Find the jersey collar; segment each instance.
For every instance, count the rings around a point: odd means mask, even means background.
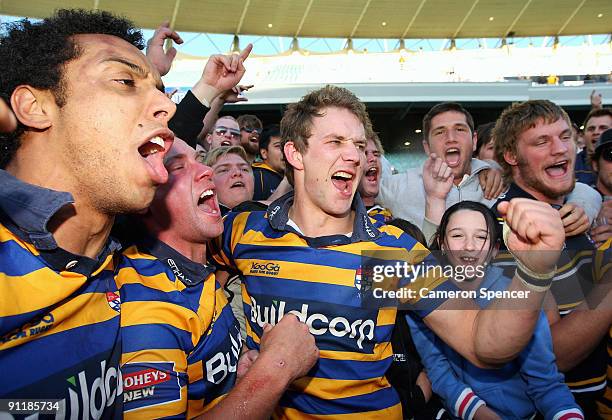
[[[267,212],[267,216],[271,227],[277,230],[291,232],[296,234],[305,239],[310,246],[317,247],[336,245],[343,245],[365,241],[372,241],[378,239],[381,233],[371,222],[359,194],[356,194],[351,205],[351,209],[355,212],[353,231],[350,237],[340,234],[314,238],[307,237],[298,232],[288,224],[289,218],[289,212],[294,200],[294,193],[293,191],[278,199],[269,206]]]

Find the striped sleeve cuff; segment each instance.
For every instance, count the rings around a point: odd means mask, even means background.
[[[472,390],[471,388],[466,388],[459,396],[455,404],[454,409],[454,414],[458,417],[467,420],[472,420],[478,408],[482,406],[482,405],[486,405],[484,401],[479,398]]]
[[[561,411],[555,414],[555,415],[552,420],[584,420],[584,416],[582,412],[577,408],[571,408],[573,409],[569,409]]]

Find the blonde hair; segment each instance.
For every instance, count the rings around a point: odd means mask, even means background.
[[[240,156],[248,164],[248,160],[245,151],[242,146],[233,145],[231,146],[221,146],[214,149],[208,152],[203,160],[204,164],[211,167],[216,164],[218,160],[225,156],[229,154],[234,154]]]

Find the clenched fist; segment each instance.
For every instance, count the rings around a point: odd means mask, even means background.
[[[509,250],[513,253],[515,257],[529,269],[537,273],[549,273],[554,269],[565,240],[565,230],[559,212],[547,203],[523,198],[516,198],[506,202],[500,203],[497,208],[504,219],[509,229],[509,233],[504,239]]]

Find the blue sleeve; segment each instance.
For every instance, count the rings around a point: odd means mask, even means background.
[[[521,368],[520,373],[527,385],[527,393],[535,404],[538,410],[546,419],[554,419],[569,414],[574,414],[573,418],[583,418],[582,412],[576,403],[572,394],[564,382],[563,376],[557,369],[555,356],[553,351],[552,338],[546,316],[542,311],[537,322],[534,334],[526,348],[520,353],[519,358]]]
[[[479,407],[486,404],[472,390],[469,386],[460,380],[453,369],[449,361],[442,351],[443,342],[414,314],[407,314],[406,319],[416,348],[420,355],[432,385],[432,390],[442,398],[446,407],[453,415],[465,419],[471,419]]]

